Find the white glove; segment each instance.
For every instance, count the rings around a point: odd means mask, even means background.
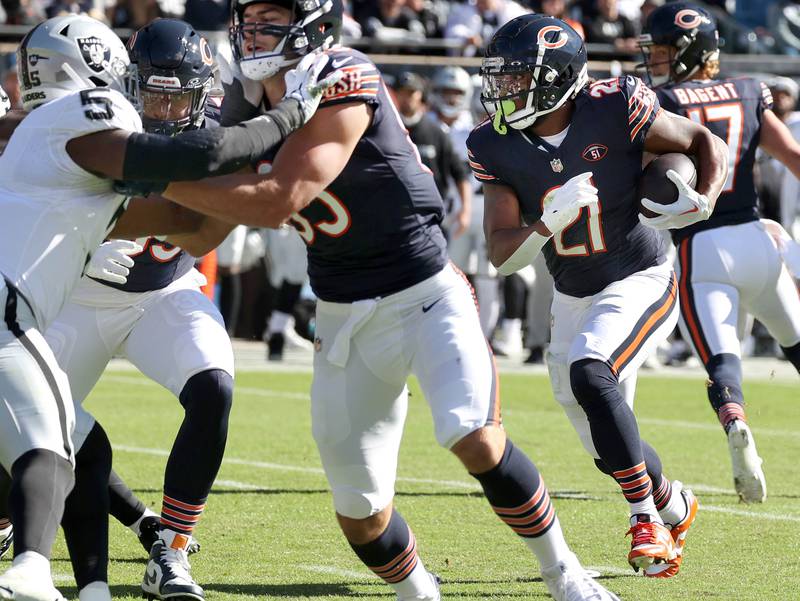
[[[675,184],[679,194],[678,199],[669,205],[662,205],[645,198],[641,199],[641,206],[659,214],[655,217],[649,217],[639,214],[639,219],[642,224],[657,229],[679,229],[700,221],[708,219],[711,214],[711,206],[708,198],[690,187],[675,170],[667,170],[666,177]]]
[[[598,191],[589,181],[592,176],[592,172],[584,172],[572,178],[545,198],[543,212],[541,220],[553,235],[559,233],[578,217],[582,207],[598,202]]]
[[[131,256],[142,252],[143,247],[134,241],[124,240],[112,240],[102,244],[93,254],[85,270],[85,274],[93,278],[119,284],[125,284],[131,268],[135,265]]]
[[[4,117],[11,108],[11,103],[9,97],[5,91],[1,86],[0,88],[0,118]]]
[[[338,82],[343,76],[342,71],[336,71],[323,80],[318,82],[319,74],[326,65],[329,59],[327,54],[307,54],[294,69],[290,70],[285,74],[286,92],[283,98],[291,98],[296,100],[300,103],[304,119],[304,123],[309,121],[316,111],[324,92],[331,86]]]

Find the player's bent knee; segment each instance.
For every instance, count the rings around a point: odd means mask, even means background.
[[[367,494],[350,487],[340,487],[334,486],[332,490],[335,510],[338,515],[353,520],[366,520],[374,516],[382,511],[392,503],[393,494],[384,493],[372,494]]]
[[[608,402],[624,402],[622,396],[618,394],[618,380],[607,363],[596,359],[582,359],[570,364],[570,386],[576,399],[588,416],[600,412],[605,413],[609,410]]]
[[[220,369],[211,369],[193,375],[186,383],[180,394],[179,399],[184,408],[189,411],[201,404],[203,411],[219,417],[220,419],[227,418],[232,406],[234,385],[233,378],[227,371]]]
[[[460,459],[470,473],[483,473],[495,467],[502,458],[506,444],[506,435],[504,430],[497,426],[484,426],[470,433],[463,437],[451,447],[451,451]]]

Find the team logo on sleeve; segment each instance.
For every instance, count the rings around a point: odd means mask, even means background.
[[[560,26],[554,25],[549,25],[542,28],[538,33],[537,38],[539,45],[548,49],[556,49],[564,46],[568,41],[568,35]],[[545,36],[550,33],[557,33],[557,35],[553,41],[553,36],[550,36],[552,41],[548,41]]]
[[[606,155],[608,151],[608,147],[602,144],[594,143],[585,148],[581,155],[584,160],[591,162],[596,162],[602,160]]]
[[[77,38],[76,41],[81,51],[83,59],[89,68],[98,73],[104,70],[104,66],[108,64],[111,54],[110,48],[100,39],[92,35],[91,37]]]
[[[674,21],[677,26],[686,29],[693,29],[700,26],[702,24],[710,24],[710,19],[693,9],[685,9],[676,13]]]

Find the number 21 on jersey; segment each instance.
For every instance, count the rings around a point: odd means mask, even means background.
[[[556,253],[560,256],[569,257],[584,257],[592,254],[604,252],[607,250],[602,227],[602,209],[601,200],[597,202],[581,208],[574,219],[562,230],[553,236],[553,242]],[[564,241],[564,234],[579,222],[585,210],[588,214],[587,223],[587,241],[567,247]],[[541,200],[542,209],[549,196],[562,186],[554,186],[545,192]],[[591,185],[597,185],[590,178]]]

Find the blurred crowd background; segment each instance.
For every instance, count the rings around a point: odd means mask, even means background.
[[[476,73],[483,47],[498,27],[522,13],[533,11],[554,15],[570,23],[586,40],[592,76],[603,77],[633,72],[640,56],[635,41],[648,14],[666,0],[346,0],[345,43],[371,54],[382,70],[400,114],[423,159],[433,172],[449,212],[443,225],[449,237],[452,260],[470,277],[479,301],[482,327],[498,355],[507,355],[520,362],[541,363],[547,347],[552,284],[541,256],[534,265],[513,276],[500,279],[486,258],[482,226],[482,192],[468,169],[465,142],[472,127],[486,116],[480,101],[480,80]],[[201,268],[209,279],[208,293],[220,306],[231,336],[266,341],[268,359],[281,360],[286,348],[311,349],[314,336],[314,296],[306,281],[305,246],[293,230],[257,230],[239,226],[215,253],[203,258]],[[718,18],[722,50],[722,76],[755,75],[771,87],[777,114],[800,140],[800,112],[796,112],[800,66],[800,3],[783,0],[713,0],[702,3]],[[230,0],[2,0],[0,11],[0,81],[17,107],[20,102],[13,55],[17,43],[29,26],[64,12],[85,12],[117,28],[121,38],[157,17],[176,17],[188,21],[222,52],[226,50]],[[763,215],[781,223],[797,239],[800,234],[800,182],[779,163],[761,152],[756,166]],[[742,314],[740,324],[745,355],[779,355],[779,348],[762,327]],[[677,366],[693,360],[689,349],[676,333],[652,361]]]

